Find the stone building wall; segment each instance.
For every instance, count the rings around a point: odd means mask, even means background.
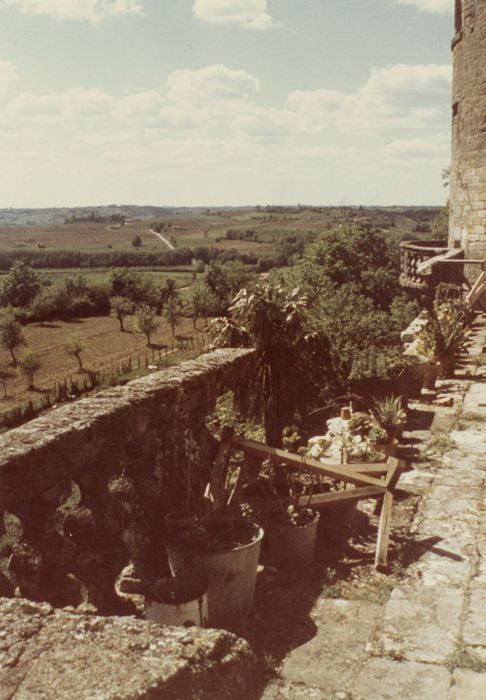
[[[0,437],[0,595],[12,596],[15,589],[26,598],[54,603],[58,607],[90,602],[102,613],[119,612],[119,603],[114,594],[114,581],[130,559],[144,578],[160,578],[166,565],[163,536],[163,517],[165,512],[186,506],[187,480],[190,472],[192,491],[202,492],[218,445],[204,423],[219,396],[226,391],[246,387],[254,370],[254,350],[226,349],[216,351],[180,365],[105,391],[52,411]]]
[[[486,256],[486,0],[456,0],[455,35],[453,42],[454,68],[452,107],[453,114],[450,211],[450,226],[449,247],[463,247],[468,258],[476,258]]]

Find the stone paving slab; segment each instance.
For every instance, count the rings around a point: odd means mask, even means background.
[[[451,445],[444,455],[437,450],[428,463],[418,462],[401,476],[399,488],[422,497],[408,535],[413,542],[406,580],[397,585],[385,606],[365,606],[357,617],[356,602],[320,600],[311,615],[317,629],[315,637],[291,652],[282,664],[282,678],[270,686],[263,700],[317,700],[336,700],[340,696],[345,700],[486,700],[486,383],[479,376],[477,367],[472,364],[459,372],[456,380],[439,382],[440,391],[455,400],[452,407],[429,407],[435,413],[433,427],[444,431],[451,439]],[[413,438],[419,450],[427,445],[431,432],[413,429],[405,436]],[[475,340],[475,352],[479,353],[486,342],[486,325]],[[451,430],[451,425],[461,425],[462,429]],[[417,404],[416,409],[423,412],[425,406]],[[476,382],[471,377],[475,372],[478,377]]]
[[[468,670],[461,670],[457,669],[453,675],[453,685],[450,690],[448,700],[483,700],[486,696],[486,675]]]
[[[461,589],[430,586],[417,586],[411,584],[395,589],[385,608],[383,635],[383,647],[385,653],[391,653],[410,660],[428,663],[443,663],[445,658],[453,652],[455,641],[460,633],[463,593]]]
[[[471,588],[468,609],[464,625],[463,637],[466,644],[486,646],[486,589],[483,583],[473,581]],[[484,698],[486,698],[486,686]]]
[[[353,689],[352,696],[353,700],[448,700],[450,673],[442,667],[412,662],[399,662],[383,658],[373,658],[365,664],[359,674]]]
[[[313,688],[307,685],[288,682],[276,681],[267,687],[260,700],[325,700],[330,700],[329,696],[320,688]]]
[[[321,599],[314,609],[311,616],[317,627],[316,635],[312,639],[292,651],[283,662],[280,674],[284,680],[296,683],[305,683],[313,687],[322,689],[329,693],[342,691],[352,680],[359,665],[364,659],[368,645],[375,632],[378,623],[381,618],[381,608],[377,605],[356,601]]]

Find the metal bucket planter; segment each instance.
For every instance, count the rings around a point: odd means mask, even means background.
[[[170,568],[174,576],[190,576],[197,572],[208,579],[208,610],[209,626],[228,629],[232,631],[240,631],[244,626],[253,602],[261,541],[263,537],[263,530],[255,525],[255,534],[251,542],[220,551],[195,551],[190,549],[180,548],[175,545],[168,545],[167,550]],[[213,520],[211,524],[223,528],[231,521],[227,519]]]
[[[190,582],[186,579],[176,577],[159,580],[145,597],[145,613],[146,619],[164,625],[182,626],[187,627],[193,626],[206,627],[208,619],[207,582]]]
[[[196,514],[189,511],[175,511],[167,513],[164,517],[164,520],[166,531],[169,537],[175,537],[180,530],[185,529],[193,525],[198,519]]]
[[[439,365],[436,363],[430,363],[425,366],[425,375],[423,388],[429,391],[435,390],[436,385],[436,381],[438,377],[439,371]]]
[[[397,378],[397,384],[398,394],[409,399],[420,399],[426,373],[427,363],[425,360],[407,366],[400,374]]]
[[[285,522],[274,521],[268,532],[269,540],[272,564],[278,568],[290,569],[288,568],[303,568],[309,566],[313,561],[315,545],[317,538],[317,531],[319,520],[319,513],[315,512],[314,518],[303,525],[297,525]]]

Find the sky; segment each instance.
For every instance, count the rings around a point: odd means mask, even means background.
[[[453,32],[453,0],[0,0],[0,207],[83,206],[109,204],[195,206],[289,204],[338,205],[432,205],[445,203],[441,172],[450,162],[451,39]]]

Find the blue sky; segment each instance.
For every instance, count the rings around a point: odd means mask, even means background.
[[[445,198],[440,171],[449,164],[452,12],[453,0],[0,0],[0,206],[49,206],[124,203],[172,205],[279,204],[442,204]]]

